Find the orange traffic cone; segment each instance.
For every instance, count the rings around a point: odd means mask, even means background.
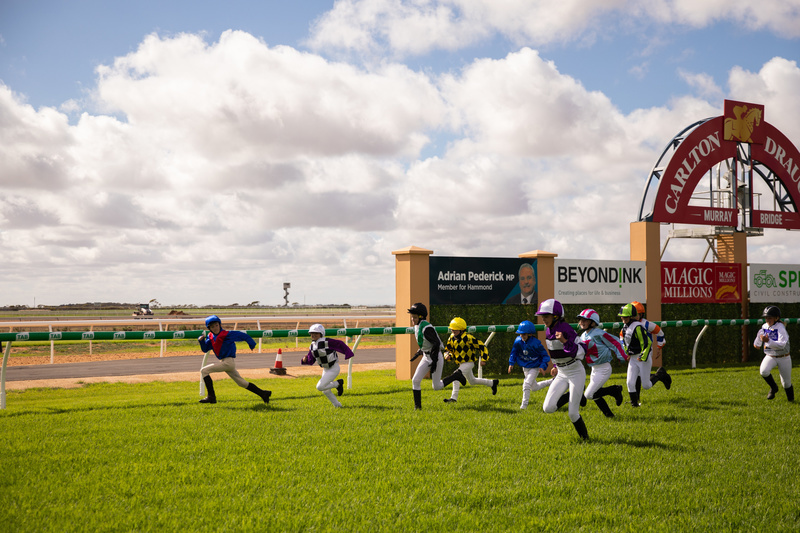
[[[270,371],[270,373],[280,375],[285,375],[287,370],[283,367],[282,360],[282,351],[279,347],[277,354],[274,366]]]

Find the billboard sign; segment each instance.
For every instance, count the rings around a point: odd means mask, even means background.
[[[772,264],[759,264],[751,263],[749,277],[750,301],[756,303],[789,303],[800,302],[800,265]]]
[[[741,265],[737,263],[670,262],[661,262],[662,303],[736,303],[741,302]]]
[[[431,256],[429,260],[429,272],[430,304],[435,305],[491,304],[524,304],[538,306],[537,260],[514,258],[441,257]]]
[[[634,301],[646,302],[645,261],[608,261],[555,259],[555,298],[563,303],[624,303]]]

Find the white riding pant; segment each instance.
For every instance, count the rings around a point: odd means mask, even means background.
[[[628,392],[636,392],[636,381],[637,377],[641,377],[641,386],[643,390],[650,389],[653,385],[650,379],[650,375],[652,367],[652,353],[646,361],[639,361],[637,356],[631,356],[628,362],[627,375],[627,381],[626,381]]]
[[[235,357],[227,357],[205,366],[201,370],[201,377],[207,377],[210,373],[223,372],[227,373],[229,377],[235,381],[237,385],[243,388],[248,388],[249,382],[243,378],[235,368]]]
[[[523,382],[523,394],[521,407],[522,409],[526,408],[529,402],[530,395],[532,391],[536,391],[550,386],[554,379],[549,379],[541,381],[536,381],[539,374],[539,368],[530,368],[522,367],[525,378]]]
[[[791,358],[789,355],[782,357],[776,357],[765,355],[760,367],[760,373],[762,377],[766,377],[770,375],[771,371],[777,366],[779,370],[781,382],[784,389],[788,388],[792,386],[791,372],[792,366]]]
[[[317,390],[323,393],[335,407],[341,407],[341,404],[331,390],[338,387],[337,377],[340,373],[340,367],[338,361],[329,368],[323,368],[323,372],[321,377],[316,386]]]
[[[612,365],[609,363],[601,363],[591,366],[590,382],[585,391],[584,396],[590,400],[594,399],[594,394],[605,384],[612,374]]]
[[[422,360],[418,365],[412,379],[412,390],[421,390],[422,381],[427,374],[433,362],[433,361],[428,354],[422,356]],[[443,367],[443,358],[440,353],[437,366],[435,372],[432,373],[431,378],[434,391],[444,389],[444,385],[441,378]]]
[[[569,418],[574,424],[580,417],[580,402],[583,395],[586,376],[586,371],[581,361],[577,361],[569,366],[558,367],[558,373],[551,383],[544,401],[543,407],[544,413],[554,413],[557,409],[557,403],[559,398],[569,389]]]
[[[466,362],[459,365],[458,369],[462,372],[468,382],[472,385],[483,385],[491,387],[493,383],[492,380],[474,377],[473,370],[475,363],[473,362]],[[458,380],[452,382],[452,390],[451,399],[457,399],[461,384]]]

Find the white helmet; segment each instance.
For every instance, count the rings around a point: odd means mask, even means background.
[[[325,329],[323,325],[318,323],[317,324],[313,324],[309,329],[309,333],[318,333],[322,335],[323,336],[325,336]]]

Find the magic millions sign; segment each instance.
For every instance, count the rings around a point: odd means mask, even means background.
[[[750,210],[750,220],[744,222],[750,227],[793,229],[800,229],[800,159],[800,152],[785,135],[765,120],[765,109],[763,105],[725,100],[724,115],[701,122],[678,146],[660,177],[652,214],[648,219],[654,222],[696,224],[737,227],[738,221],[738,209],[689,204],[691,196],[703,176],[719,163],[730,159],[741,158],[739,146],[742,142],[749,145],[749,163],[751,170],[754,165],[764,166],[779,181],[787,195],[783,204],[786,208],[792,203],[793,210],[770,211],[754,209]],[[752,185],[747,189],[752,196]],[[755,205],[750,197],[749,205]]]

